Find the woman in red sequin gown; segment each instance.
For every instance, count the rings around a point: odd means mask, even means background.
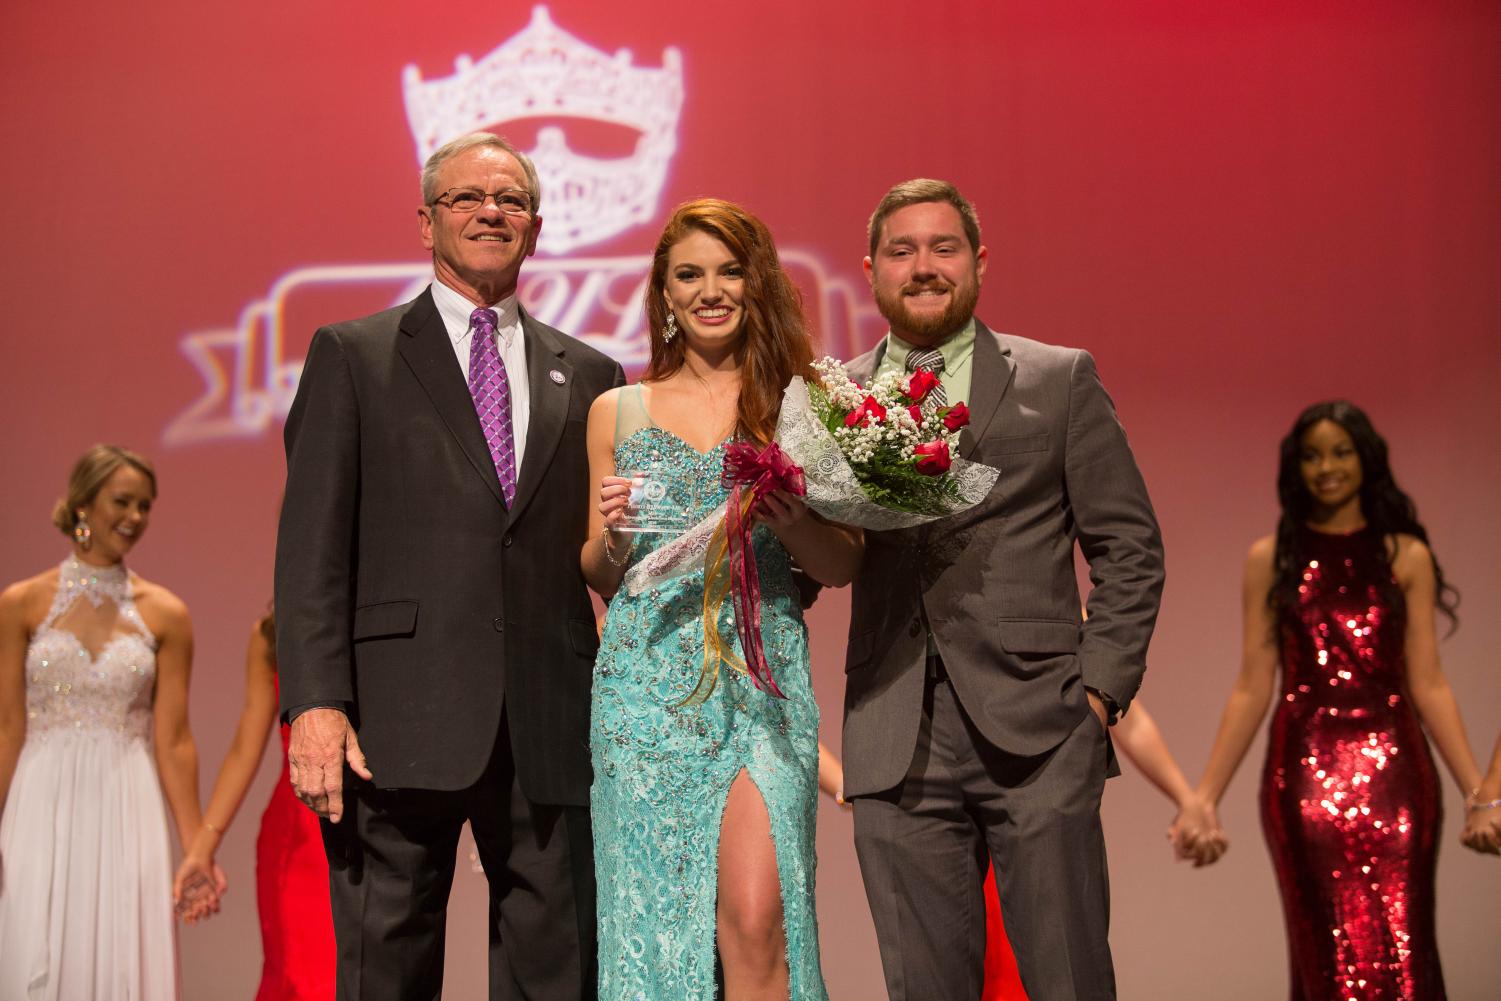
[[[290,784],[286,755],[289,728],[281,726],[282,770],[263,815],[256,845],[257,900],[262,938],[263,970],[255,1001],[332,1001],[335,995],[335,943],[330,906],[328,869],[317,817],[294,797]],[[179,874],[211,871],[215,852],[260,766],[269,734],[277,718],[277,681],[274,648],[274,621],[268,614],[252,631],[247,656],[245,703],[234,740],[217,779],[201,831],[186,854]]]
[[[1200,792],[1217,804],[1264,716],[1281,665],[1281,683],[1271,727],[1260,795],[1262,820],[1280,886],[1286,920],[1292,1001],[1441,1001],[1445,994],[1434,929],[1434,872],[1441,817],[1441,793],[1424,727],[1466,793],[1478,784],[1479,773],[1437,654],[1436,611],[1453,616],[1454,602],[1411,503],[1392,480],[1386,446],[1361,410],[1340,400],[1308,408],[1282,443],[1279,492],[1283,511],[1277,534],[1252,545],[1244,579],[1245,636],[1242,669],[1227,706]],[[1191,846],[1199,832],[1184,824],[1178,838]]]

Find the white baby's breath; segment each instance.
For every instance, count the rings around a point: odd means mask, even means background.
[[[868,386],[862,387],[852,379],[843,363],[826,356],[813,363],[813,367],[830,404],[836,411],[854,412],[872,398],[886,413],[883,419],[868,415],[860,424],[836,427],[832,436],[849,462],[856,464],[870,462],[879,454],[893,451],[906,460],[915,460],[917,445],[937,441],[945,441],[952,452],[957,452],[960,433],[946,429],[938,405],[930,397],[919,404],[917,418],[910,413],[905,390],[911,378],[907,373],[890,371],[873,378]]]

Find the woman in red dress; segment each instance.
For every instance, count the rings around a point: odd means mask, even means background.
[[[1307,408],[1282,444],[1278,484],[1282,513],[1277,532],[1252,545],[1244,577],[1244,649],[1241,671],[1225,711],[1200,791],[1217,804],[1260,725],[1281,669],[1281,686],[1269,738],[1260,796],[1262,820],[1280,886],[1287,929],[1292,1001],[1418,998],[1439,1001],[1445,997],[1434,927],[1434,874],[1441,815],[1441,792],[1424,729],[1467,794],[1479,785],[1479,772],[1438,657],[1436,612],[1454,619],[1455,592],[1446,584],[1410,500],[1393,482],[1385,443],[1360,409],[1337,400]],[[1181,842],[1192,846],[1199,832],[1188,824],[1178,829]]]
[[[256,1001],[332,1001],[335,995],[335,946],[329,898],[329,876],[317,817],[294,798],[287,772],[286,751],[289,729],[281,726],[283,768],[262,818],[257,844],[257,895],[263,951],[263,970]],[[278,699],[273,616],[268,613],[252,630],[247,653],[245,702],[234,740],[217,778],[200,833],[190,846],[179,869],[177,885],[191,885],[214,871],[214,855],[259,768],[270,731],[276,721]]]

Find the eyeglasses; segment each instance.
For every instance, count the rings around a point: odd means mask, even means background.
[[[456,214],[467,214],[479,210],[488,198],[493,198],[498,208],[507,215],[530,215],[532,211],[532,200],[529,192],[521,189],[508,188],[493,192],[486,192],[478,188],[460,187],[446,190],[433,203],[444,205]]]

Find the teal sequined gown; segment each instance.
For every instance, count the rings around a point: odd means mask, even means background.
[[[715,998],[717,863],[721,818],[731,784],[744,768],[766,803],[777,858],[787,942],[791,1001],[827,1001],[820,966],[814,897],[818,709],[811,688],[806,633],[788,555],[765,525],[755,529],[754,546],[762,587],[762,637],[768,661],[787,700],[778,700],[756,689],[746,674],[724,667],[712,694],[700,705],[672,708],[693,690],[703,665],[702,570],[635,597],[623,590],[610,602],[593,682],[591,742],[594,777],[591,798],[597,880],[600,1001],[711,1001]],[[643,418],[634,429],[622,420],[614,453],[618,471],[652,467],[696,523],[727,498],[719,480],[724,444],[704,454]],[[741,654],[726,602],[718,629],[726,645]],[[632,562],[666,541],[662,536],[638,535]],[[638,389],[623,390],[621,406],[639,406]]]

